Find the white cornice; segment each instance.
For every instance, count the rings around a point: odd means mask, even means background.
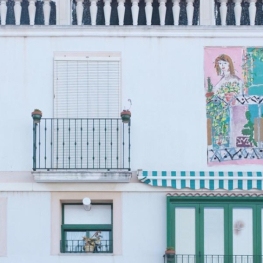
[[[244,38],[263,38],[263,26],[0,26],[0,37],[147,37],[170,38]]]

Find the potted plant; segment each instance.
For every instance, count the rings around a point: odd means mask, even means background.
[[[32,113],[31,115],[34,121],[34,123],[39,123],[42,116],[42,114],[41,110],[37,109],[35,109]]]
[[[96,231],[94,235],[91,237],[83,237],[84,243],[85,241],[84,246],[84,248],[85,252],[89,253],[93,253],[95,249],[95,252],[100,245],[100,240],[102,236],[100,235],[101,231]]]
[[[128,110],[123,110],[120,115],[123,123],[129,123],[130,121],[131,116],[131,112]]]
[[[212,97],[214,94],[213,89],[213,85],[211,84],[211,80],[209,76],[207,80],[208,84],[208,87],[206,95],[207,98]]]
[[[92,253],[93,253],[96,243],[95,244],[96,240],[93,238],[83,237],[84,243],[85,241],[84,246],[84,248],[85,252]]]
[[[170,259],[174,259],[175,257],[175,251],[173,247],[167,247],[166,252],[165,250],[165,254],[168,260]]]

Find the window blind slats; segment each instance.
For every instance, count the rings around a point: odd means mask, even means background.
[[[120,60],[112,61],[114,60],[106,61],[87,61],[55,60],[55,77],[54,81],[55,85],[55,117],[74,118],[114,118],[119,117],[120,107]],[[65,116],[61,113],[65,114],[66,111],[68,114]],[[64,107],[68,109],[61,109]]]

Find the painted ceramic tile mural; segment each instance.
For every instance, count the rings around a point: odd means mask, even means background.
[[[263,163],[263,112],[262,108],[263,100],[263,48],[258,48],[230,47],[226,48],[218,47],[207,47],[205,50],[205,69],[205,85],[206,103],[207,125],[208,161],[209,165],[218,164],[228,164]]]

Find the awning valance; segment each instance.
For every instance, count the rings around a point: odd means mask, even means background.
[[[194,190],[202,189],[215,190],[219,189],[230,190],[234,190],[238,189],[243,190],[248,190],[253,189],[262,190],[262,172],[239,172],[207,171],[138,171],[138,179],[142,182],[154,186],[167,187],[171,187],[177,189],[184,189],[186,188]]]

